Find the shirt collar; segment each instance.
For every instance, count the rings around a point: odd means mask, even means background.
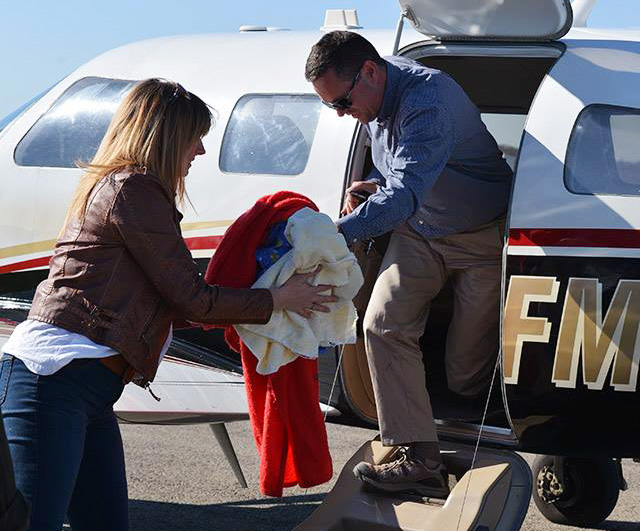
[[[395,104],[399,78],[400,76],[400,70],[388,61],[385,60],[386,66],[386,80],[384,94],[382,104],[376,120],[379,125],[384,125],[392,114]]]

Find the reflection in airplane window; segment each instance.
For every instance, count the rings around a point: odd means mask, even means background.
[[[315,95],[295,95],[277,94],[275,95],[244,95],[237,103],[232,113],[224,135],[220,157],[220,170],[227,172],[288,175],[299,175],[306,166],[311,146],[313,142],[320,113],[321,103]]]
[[[527,116],[524,114],[512,114],[482,113],[481,117],[488,130],[496,140],[498,145],[511,169],[515,171],[515,166],[519,149],[520,142],[525,121]]]
[[[22,166],[64,167],[69,168],[76,167],[76,161],[88,162],[92,159],[107,129],[115,110],[125,95],[134,85],[135,81],[118,80],[89,77],[80,80],[73,84],[57,99],[46,113],[39,119],[18,144],[14,154],[15,162]]]
[[[564,181],[569,191],[580,194],[633,195],[640,195],[640,113],[640,109],[636,109],[597,104],[586,107],[578,117],[570,138],[566,156]]]

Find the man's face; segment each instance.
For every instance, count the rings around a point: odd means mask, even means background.
[[[346,108],[335,109],[339,116],[348,115],[352,116],[363,124],[373,121],[378,115],[382,102],[384,91],[384,80],[380,86],[380,69],[374,62],[368,61],[361,67],[358,76],[345,79],[339,78],[332,68],[326,71],[322,76],[312,83],[315,91],[326,103],[341,103],[348,96],[351,104]]]

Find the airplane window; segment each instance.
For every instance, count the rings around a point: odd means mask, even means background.
[[[36,166],[74,168],[76,161],[91,161],[106,131],[112,117],[119,103],[136,82],[132,81],[88,77],[75,82],[57,99],[46,113],[38,120],[17,145],[14,155],[15,163],[22,166]]]
[[[567,190],[579,194],[632,195],[640,195],[640,113],[639,109],[596,104],[585,107],[578,117],[570,138],[566,158],[564,179]]]
[[[239,99],[232,113],[224,135],[220,156],[220,170],[227,172],[287,175],[296,175],[301,173],[306,166],[321,110],[321,103],[315,95],[259,94],[261,95],[246,95]]]

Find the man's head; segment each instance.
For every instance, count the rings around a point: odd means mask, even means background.
[[[312,48],[307,60],[305,71],[305,78],[312,83],[315,90],[325,104],[337,111],[339,117],[347,113],[365,124],[377,118],[383,100],[386,78],[386,63],[379,55],[371,43],[357,33],[346,31],[334,31],[324,35]]]

